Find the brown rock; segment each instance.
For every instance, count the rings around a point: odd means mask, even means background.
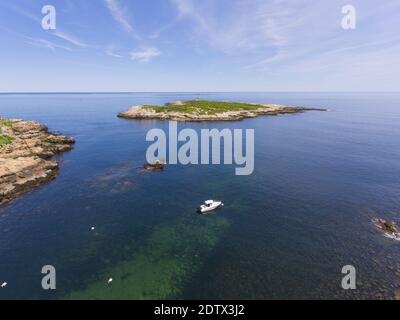
[[[0,124],[1,134],[6,135],[12,138],[12,143],[0,146],[0,205],[13,199],[21,194],[54,178],[58,170],[59,166],[57,162],[48,159],[57,154],[70,150],[75,141],[71,138],[49,132],[47,127],[35,121],[12,120],[11,124],[5,125]]]
[[[144,164],[143,168],[147,170],[154,171],[160,171],[164,169],[165,165],[165,164],[159,161],[154,162],[156,163],[152,163],[154,164],[148,163]]]

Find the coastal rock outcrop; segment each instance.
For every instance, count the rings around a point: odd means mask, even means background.
[[[74,143],[74,139],[49,132],[47,127],[35,121],[25,121],[17,119],[0,119],[0,204],[10,201],[19,195],[54,178],[59,168],[58,162],[50,160],[52,156],[72,149]]]

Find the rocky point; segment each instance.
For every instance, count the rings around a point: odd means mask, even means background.
[[[27,191],[44,183],[54,178],[59,168],[59,163],[50,159],[55,155],[72,149],[75,139],[49,132],[47,127],[35,121],[26,121],[14,119],[0,119],[0,204],[7,202]]]

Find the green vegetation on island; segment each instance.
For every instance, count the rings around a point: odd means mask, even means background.
[[[232,102],[224,102],[200,100],[191,100],[187,101],[180,101],[166,104],[165,106],[145,105],[142,107],[145,109],[153,110],[158,113],[162,113],[165,112],[169,113],[173,112],[189,114],[216,114],[225,112],[236,111],[247,111],[260,109],[265,107],[265,105],[257,104],[244,103]]]
[[[155,119],[181,121],[232,121],[255,117],[262,115],[274,115],[305,112],[303,111],[312,110],[326,111],[323,109],[296,107],[274,104],[261,104],[237,102],[205,101],[207,100],[189,100],[187,101],[177,101],[160,106],[156,105],[145,105],[133,106],[126,111],[118,114],[119,117],[131,119]]]
[[[11,143],[13,140],[13,138],[11,136],[4,134],[2,128],[5,127],[11,127],[14,122],[14,121],[8,119],[0,118],[0,147]]]
[[[0,132],[0,146],[6,145],[11,143],[13,139],[10,136],[1,134],[1,130]]]

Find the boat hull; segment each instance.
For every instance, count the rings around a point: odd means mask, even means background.
[[[224,205],[223,204],[222,202],[217,202],[212,205],[208,207],[204,206],[204,205],[198,208],[197,211],[202,214],[208,213],[214,211]]]

